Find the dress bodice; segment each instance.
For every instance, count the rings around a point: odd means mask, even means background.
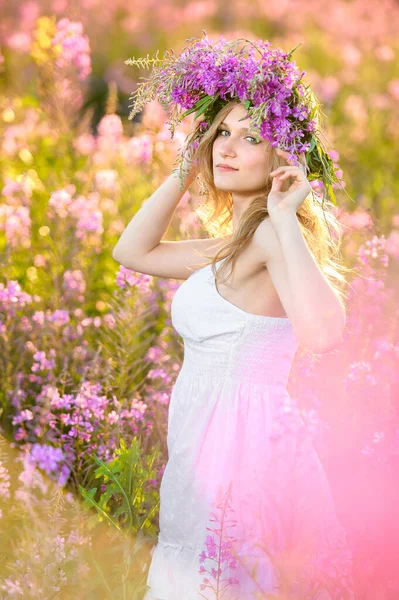
[[[171,305],[171,317],[173,326],[184,341],[184,361],[182,369],[186,367],[200,376],[213,377],[219,379],[228,376],[240,380],[250,380],[254,383],[285,385],[287,381],[294,354],[299,344],[289,317],[274,317],[252,314],[233,304],[220,295],[217,289],[211,264],[197,270],[188,277],[175,292]]]

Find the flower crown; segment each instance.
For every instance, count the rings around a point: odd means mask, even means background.
[[[199,144],[201,138],[209,128],[218,111],[233,99],[238,98],[247,110],[251,129],[257,132],[273,146],[290,152],[289,158],[295,165],[299,165],[299,155],[305,154],[308,181],[321,180],[329,198],[336,206],[336,199],[332,184],[340,181],[335,171],[333,162],[320,140],[317,127],[321,111],[315,95],[302,81],[305,71],[300,72],[291,56],[300,44],[288,53],[279,48],[273,48],[271,42],[260,40],[256,42],[241,38],[229,43],[223,36],[213,44],[203,29],[204,38],[188,38],[189,43],[177,57],[173,50],[166,51],[163,59],[158,58],[158,50],[155,58],[127,59],[124,64],[153,69],[150,78],[145,82],[140,84],[130,98],[134,103],[128,107],[133,107],[128,118],[132,119],[149,102],[157,98],[168,115],[172,140],[177,124],[191,113],[196,112],[195,117],[205,116],[184,146],[180,159],[179,174],[182,190],[183,186],[182,162],[186,152],[192,152]],[[261,57],[254,56],[257,51]]]

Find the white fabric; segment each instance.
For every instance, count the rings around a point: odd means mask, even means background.
[[[169,408],[167,444],[169,457],[160,486],[160,531],[148,574],[146,600],[197,600],[204,598],[256,600],[255,590],[270,593],[279,589],[278,566],[291,548],[301,548],[300,557],[317,557],[319,566],[332,570],[333,562],[326,550],[326,543],[342,549],[338,571],[342,578],[351,559],[345,544],[345,535],[336,517],[329,484],[295,402],[285,388],[298,342],[289,319],[254,315],[236,306],[222,297],[216,288],[211,264],[193,273],[176,291],[171,304],[172,325],[184,340],[184,360],[172,392]],[[232,511],[224,516],[237,521],[221,535],[233,536],[238,563],[236,570],[220,563],[223,582],[219,582],[219,596],[209,587],[201,588],[206,575],[216,588],[217,580],[211,574],[198,572],[201,565],[210,571],[218,566],[214,559],[199,560],[208,535],[213,535],[217,546],[221,537],[208,530],[219,524],[211,520],[216,513],[221,520],[222,510],[216,507],[228,492]],[[299,591],[304,584],[291,578],[290,585]],[[256,578],[250,575],[250,566],[257,566]],[[239,583],[227,585],[229,577],[238,579]],[[314,597],[329,600],[329,594]],[[304,579],[305,568],[298,570]]]

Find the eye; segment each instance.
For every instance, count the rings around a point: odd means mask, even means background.
[[[255,143],[254,145],[261,143],[261,142],[254,137],[249,135],[245,137],[248,138],[250,138],[255,141]],[[224,129],[220,128],[217,129],[218,134],[223,132],[227,132],[228,134],[228,131]],[[221,136],[224,137],[226,136]]]

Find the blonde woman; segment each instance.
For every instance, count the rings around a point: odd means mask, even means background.
[[[280,594],[279,598],[333,598],[331,590],[311,596],[311,573],[326,574],[336,560],[341,589],[350,589],[350,557],[345,545],[345,534],[337,520],[328,481],[286,385],[298,343],[319,354],[335,348],[341,342],[345,321],[345,311],[339,284],[343,277],[337,257],[339,238],[329,230],[340,233],[335,217],[313,201],[304,163],[292,167],[285,152],[276,149],[249,128],[246,108],[234,99],[219,111],[196,151],[196,167],[188,160],[183,190],[173,173],[142,206],[125,229],[112,254],[116,261],[133,270],[159,277],[185,280],[173,297],[171,312],[173,326],[184,341],[184,361],[170,398],[167,445],[169,457],[160,488],[160,532],[148,575],[146,600],[192,600],[207,596],[203,577],[225,590],[223,598],[256,598],[256,592]],[[212,208],[207,230],[217,233],[217,226],[225,233],[205,239],[162,241],[179,201],[199,173],[207,190],[207,206]],[[236,524],[231,533],[236,541],[225,571],[214,577],[220,562],[203,555],[214,512],[228,490]],[[279,437],[276,433],[280,413],[289,411],[290,433]]]

